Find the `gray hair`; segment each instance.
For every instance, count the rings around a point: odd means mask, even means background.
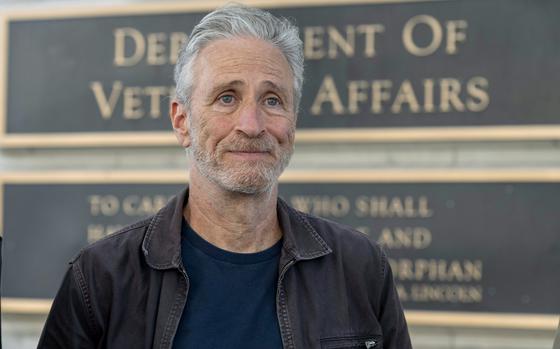
[[[219,8],[208,14],[194,27],[189,39],[180,50],[174,73],[174,77],[176,85],[176,97],[179,102],[186,105],[190,105],[193,86],[193,63],[201,50],[214,40],[248,36],[263,40],[272,44],[282,52],[290,66],[294,77],[294,111],[297,112],[302,93],[303,77],[303,45],[299,35],[298,28],[285,18],[278,18],[266,11],[237,4],[232,4]]]

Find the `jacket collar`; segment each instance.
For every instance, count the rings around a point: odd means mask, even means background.
[[[303,214],[291,207],[282,199],[278,197],[277,211],[280,224],[283,234],[283,250],[297,260],[305,260],[317,258],[329,254],[332,250]]]
[[[142,244],[142,249],[148,264],[155,269],[161,269],[178,268],[181,264],[181,229],[184,205],[188,197],[188,186],[170,200],[167,205],[157,212],[151,219]],[[281,261],[289,259],[302,260],[314,259],[323,256],[332,252],[332,250],[316,230],[311,225],[305,216],[291,207],[279,197],[277,207],[278,217],[283,234],[283,247]]]

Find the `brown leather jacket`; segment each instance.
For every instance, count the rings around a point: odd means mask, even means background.
[[[124,229],[87,247],[71,262],[61,287],[54,301],[39,343],[39,348],[170,348],[187,298],[189,279],[182,265],[180,241],[184,202],[188,196],[187,189],[172,200],[154,216]],[[279,324],[284,348],[373,348],[406,349],[411,348],[407,326],[394,285],[386,254],[363,234],[343,225],[301,213],[279,200],[277,205],[279,219],[284,235],[279,267],[276,303]]]

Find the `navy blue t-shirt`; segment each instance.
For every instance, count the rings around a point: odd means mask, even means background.
[[[198,348],[202,349],[217,348],[259,348],[282,348],[282,344],[276,312],[276,294],[279,258],[282,245],[281,240],[269,249],[256,253],[235,253],[223,250],[204,240],[184,221],[182,231],[182,258],[189,280],[187,300],[174,341],[174,348]]]

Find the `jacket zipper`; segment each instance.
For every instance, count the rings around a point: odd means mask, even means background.
[[[296,262],[295,258],[288,261],[281,271],[278,279],[276,296],[277,312],[277,317],[279,324],[283,346],[285,348],[293,348],[293,342],[291,338],[291,331],[287,323],[284,322],[280,313],[281,310],[286,313],[286,317],[288,316],[287,311],[287,305],[282,308],[283,302],[282,304],[281,294],[282,282],[285,274],[290,267]]]
[[[322,339],[321,343],[325,345],[326,347],[334,349],[339,348],[362,348],[373,349],[377,348],[378,340],[374,337],[367,336],[365,337],[350,337],[330,338]]]

